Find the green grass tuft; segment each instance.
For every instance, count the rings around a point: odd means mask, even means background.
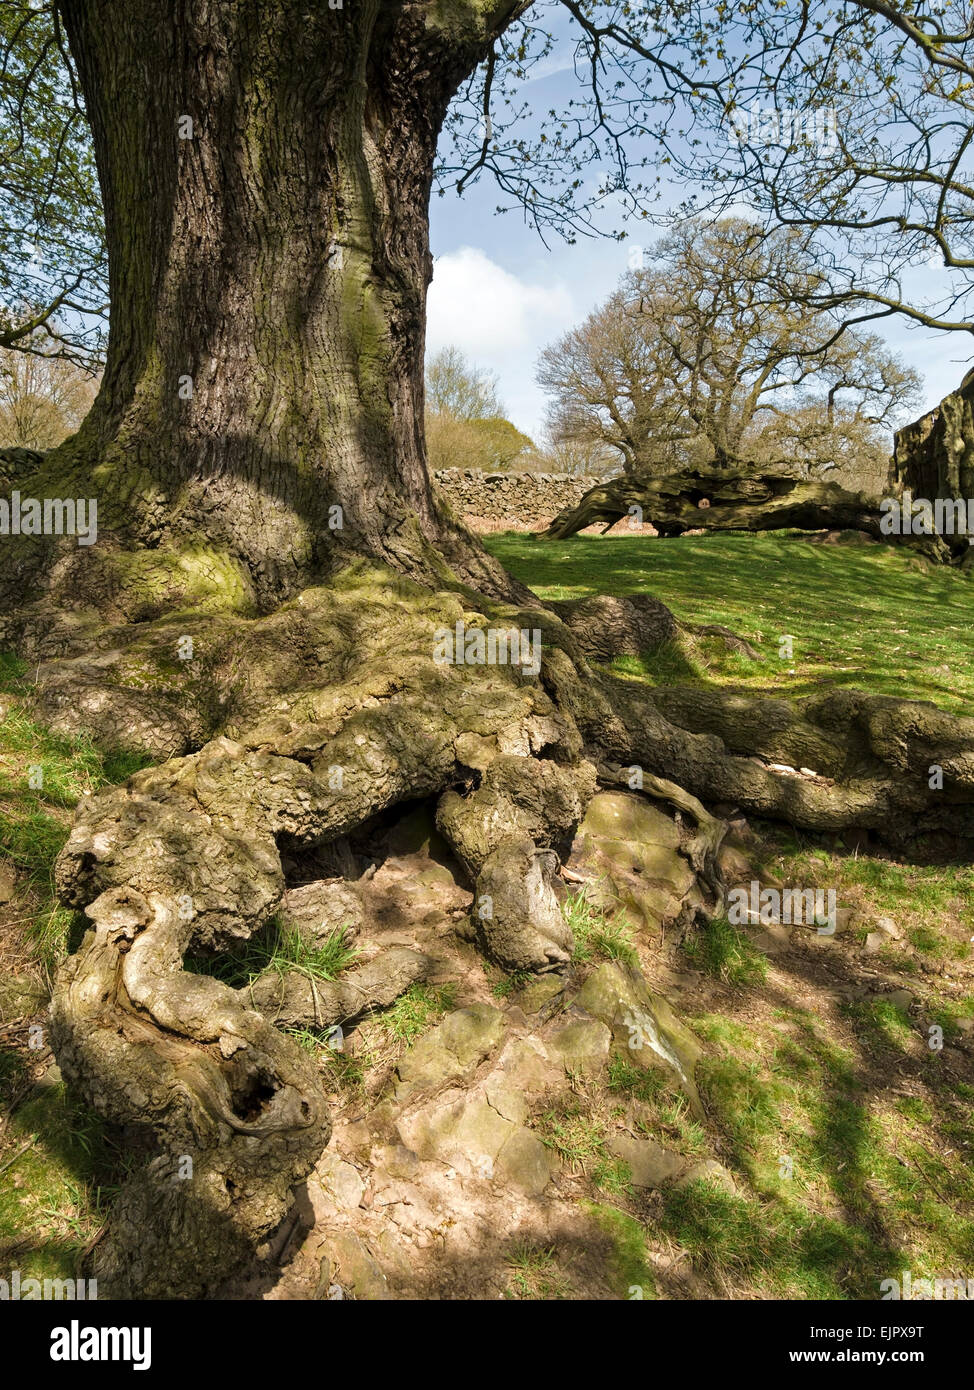
[[[632,928],[624,912],[618,912],[610,916],[605,909],[595,904],[590,897],[591,889],[586,884],[577,892],[568,894],[562,906],[563,915],[574,936],[573,962],[583,964],[598,960],[617,960],[630,965],[638,965],[638,958],[632,936]]]
[[[534,1245],[524,1239],[513,1244],[506,1262],[512,1272],[510,1283],[504,1294],[505,1299],[540,1301],[560,1300],[570,1296],[570,1287],[566,1274],[558,1265],[554,1246],[544,1247]]]
[[[275,915],[265,926],[245,943],[216,957],[187,958],[185,967],[197,973],[209,975],[236,989],[247,987],[266,970],[274,970],[281,978],[293,971],[299,971],[314,980],[331,981],[358,958],[359,952],[345,943],[346,926],[338,926],[319,945],[308,942],[299,930]]]
[[[409,1045],[438,1018],[455,1007],[455,986],[451,984],[437,986],[414,984],[387,1010],[375,1019],[376,1023],[397,1041]]]
[[[644,1301],[656,1298],[655,1279],[647,1260],[644,1228],[632,1215],[611,1206],[586,1204],[586,1208],[613,1244],[609,1262],[617,1292],[620,1297],[632,1301]]]
[[[761,984],[767,979],[768,964],[765,956],[751,942],[745,933],[733,925],[724,917],[716,917],[684,941],[683,948],[689,960],[700,969],[730,985],[741,986]]]

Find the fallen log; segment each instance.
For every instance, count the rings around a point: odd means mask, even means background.
[[[591,525],[604,524],[607,530],[626,515],[641,523],[650,522],[663,538],[691,531],[857,530],[877,540],[906,543],[937,563],[951,563],[954,557],[950,545],[939,535],[902,534],[890,529],[879,499],[850,492],[830,483],[805,479],[795,475],[741,470],[731,473],[715,468],[697,468],[659,476],[623,475],[591,488],[577,505],[559,512],[542,536],[546,539],[564,539]]]

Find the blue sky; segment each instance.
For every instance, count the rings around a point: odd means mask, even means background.
[[[660,231],[635,225],[626,241],[582,237],[572,246],[552,234],[547,250],[538,235],[515,210],[500,216],[493,214],[500,197],[493,181],[485,177],[459,198],[451,194],[433,198],[430,221],[435,273],[429,294],[428,352],[449,345],[457,345],[476,365],[496,373],[509,419],[535,439],[542,432],[545,396],[533,379],[539,350],[580,321],[613,290],[627,267],[633,245],[650,246]],[[935,333],[910,327],[903,318],[867,325],[923,375],[926,409],[959,384],[974,355],[968,335]],[[531,82],[531,94],[539,107],[562,106],[576,85],[568,48],[560,48],[544,61],[544,74]],[[934,271],[920,271],[909,283],[910,294],[933,295],[939,278]]]

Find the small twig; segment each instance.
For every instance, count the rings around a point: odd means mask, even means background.
[[[92,1238],[91,1237],[76,1257],[75,1269],[78,1276],[81,1275],[84,1263],[108,1230],[109,1223],[107,1219]]]
[[[296,1207],[290,1218],[286,1222],[278,1239],[275,1243],[277,1248],[269,1252],[269,1260],[273,1260],[279,1267],[284,1264],[288,1253],[300,1225],[300,1212]]]
[[[950,1206],[950,1202],[933,1182],[932,1178],[929,1176],[923,1166],[915,1159],[916,1167],[934,1192],[946,1206]]]
[[[13,1095],[8,1103],[6,1115],[0,1117],[0,1135],[2,1135],[14,1112],[26,1096],[32,1091],[34,1084],[32,1079],[28,1078]]]
[[[8,1168],[24,1153],[28,1150],[37,1139],[37,1135],[35,1134],[29,1138],[13,1156],[0,1166],[0,1174]]]
[[[914,1157],[913,1165],[930,1187],[938,1198],[946,1205],[950,1205],[948,1199],[941,1193],[918,1160]],[[911,1164],[898,1153],[894,1155],[905,1167],[910,1168]]]

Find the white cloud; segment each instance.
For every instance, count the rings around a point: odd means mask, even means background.
[[[544,407],[544,395],[534,384],[535,362],[541,347],[568,330],[579,317],[570,289],[560,280],[547,285],[527,283],[494,262],[479,248],[465,246],[436,258],[428,300],[427,347],[431,354],[446,346],[457,346],[475,365],[495,372],[499,376],[501,397],[515,423],[531,435],[539,433]]]
[[[539,60],[530,68],[524,81],[525,85],[532,82],[543,80],[568,71],[573,71],[575,67],[575,52],[573,46],[568,46],[558,51],[554,51]]]
[[[457,251],[436,258],[428,305],[428,340],[432,351],[453,343],[475,356],[516,351],[536,342],[539,332],[559,332],[571,323],[574,310],[572,296],[563,282],[548,286],[527,284],[489,259],[482,250],[464,246]]]

